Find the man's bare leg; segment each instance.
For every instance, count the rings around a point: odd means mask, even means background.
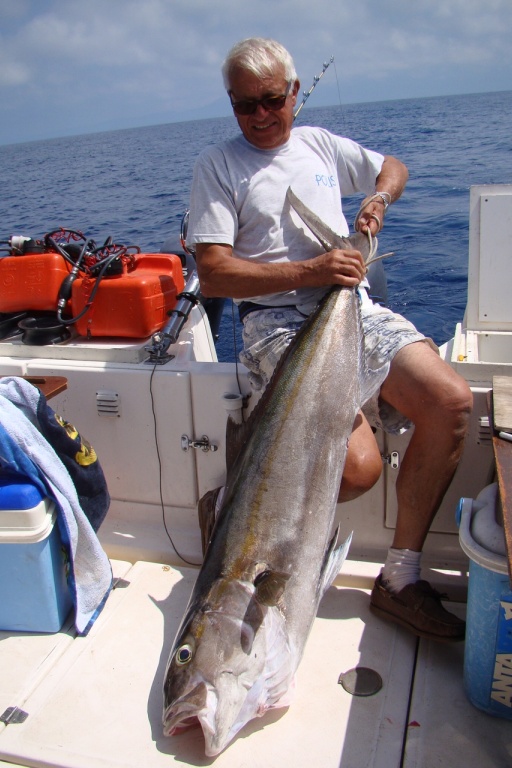
[[[466,382],[423,342],[416,342],[401,349],[394,358],[390,372],[381,390],[381,397],[393,406],[414,423],[414,432],[400,468],[397,484],[398,518],[392,547],[421,551],[432,522],[454,474],[462,453],[472,405],[472,395]]]
[[[427,582],[420,580],[420,556],[429,530],[461,457],[472,404],[472,395],[466,383],[424,343],[418,341],[403,348],[394,358],[389,375],[381,390],[381,396],[415,424],[414,432],[401,465],[397,483],[398,518],[393,542],[381,576],[377,580],[372,593],[371,608],[380,615],[405,626],[418,635],[441,640],[461,640],[464,635],[464,622],[445,610],[441,603],[440,596]]]

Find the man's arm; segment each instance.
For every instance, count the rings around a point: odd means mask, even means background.
[[[368,196],[362,203],[363,209],[358,220],[358,230],[365,232],[369,226],[372,235],[376,235],[383,226],[386,206],[384,199],[390,204],[399,199],[405,187],[408,177],[407,167],[399,160],[392,156],[385,156],[381,170],[376,180],[375,193],[383,193],[383,198],[378,197],[373,201],[365,205],[373,195]]]
[[[403,192],[408,179],[408,169],[401,161],[394,157],[390,156],[385,156],[381,171],[376,181],[376,192],[387,192],[391,197],[391,202],[398,200]]]
[[[355,250],[334,250],[311,259],[295,262],[286,262],[271,264],[248,261],[237,258],[230,245],[202,243],[196,245],[196,259],[202,294],[206,297],[228,297],[239,299],[288,291],[305,287],[321,287],[337,284],[349,286],[358,285],[365,276],[365,268],[360,252]]]

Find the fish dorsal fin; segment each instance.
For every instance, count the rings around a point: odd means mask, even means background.
[[[262,605],[272,607],[277,605],[284,592],[287,582],[290,577],[290,574],[274,571],[268,569],[258,574],[254,581],[256,600]]]
[[[320,594],[323,595],[327,589],[331,586],[339,572],[346,558],[352,540],[353,532],[351,532],[343,544],[338,547],[336,545],[339,534],[339,526],[338,526],[330,542],[326,552],[321,573],[321,577],[319,585]]]

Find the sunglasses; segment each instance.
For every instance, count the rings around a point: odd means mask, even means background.
[[[241,116],[253,115],[260,104],[266,111],[278,111],[282,109],[286,102],[292,83],[289,81],[285,93],[282,95],[265,97],[261,99],[253,100],[242,100],[233,102],[231,98],[231,92],[228,92],[233,110],[237,114]]]

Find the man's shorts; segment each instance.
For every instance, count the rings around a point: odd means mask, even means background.
[[[249,378],[252,388],[256,391],[261,391],[266,387],[279,360],[307,317],[293,307],[272,308],[266,307],[260,310],[255,310],[246,315],[243,321],[243,334],[244,349],[240,354],[240,360],[249,370]],[[426,339],[410,322],[400,315],[371,302],[364,289],[360,289],[362,323],[364,338],[366,364],[371,370],[382,370],[381,383],[386,379],[393,358],[403,346]],[[362,409],[371,425],[393,434],[397,434],[410,427],[412,423],[395,409],[380,398],[378,390]]]

